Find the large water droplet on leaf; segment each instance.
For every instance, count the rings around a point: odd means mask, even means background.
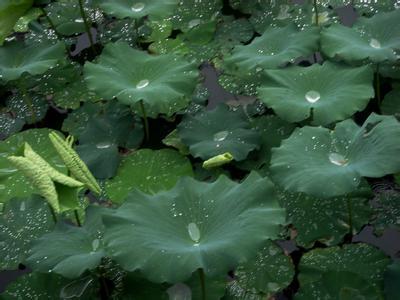
[[[145,6],[145,4],[140,2],[137,3],[131,7],[131,10],[134,12],[139,12],[143,10]]]
[[[313,103],[317,102],[320,98],[320,93],[316,91],[312,90],[308,91],[305,95],[305,98],[308,102]]]
[[[148,87],[149,81],[150,80],[145,79],[140,81],[139,81],[136,86],[137,89],[141,89],[146,87],[147,85]]]
[[[190,237],[193,241],[197,243],[200,239],[200,231],[198,227],[195,223],[192,223],[188,224],[188,232]]]
[[[229,134],[228,131],[219,131],[221,132],[216,132],[218,133],[214,134],[214,141],[221,141],[225,140],[225,139],[228,135]]]
[[[110,147],[112,145],[108,142],[103,142],[96,144],[96,148],[101,149],[105,149]]]
[[[377,40],[373,38],[370,41],[369,45],[373,48],[378,49],[382,48],[381,47],[381,43]]]
[[[331,153],[330,152],[329,157],[330,162],[336,165],[341,166],[345,166],[347,163],[347,159],[344,158],[341,154],[337,153]]]

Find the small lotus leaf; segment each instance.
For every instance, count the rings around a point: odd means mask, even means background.
[[[300,262],[299,269],[299,281],[301,287],[296,299],[309,299],[306,295],[326,296],[327,294],[334,299],[355,299],[350,297],[343,298],[346,294],[346,289],[350,295],[360,297],[362,294],[364,299],[382,299],[383,275],[385,269],[390,261],[385,254],[374,247],[366,244],[351,244],[349,245],[344,245],[343,248],[335,247],[331,247],[324,249],[316,249],[304,254]],[[374,297],[368,297],[371,290]]]
[[[342,25],[335,24],[322,31],[321,38],[322,51],[328,56],[332,58],[337,57],[346,61],[358,61],[368,59],[375,63],[387,61],[395,62],[398,58],[396,52],[400,50],[400,24],[398,21],[400,17],[400,10],[396,10],[392,12],[378,14],[370,18],[360,18],[352,28],[346,27]]]
[[[150,55],[145,52],[133,49],[126,43],[119,42],[107,44],[96,64],[88,62],[85,65],[85,78],[90,89],[95,90],[98,94],[106,99],[111,99],[115,97],[121,102],[132,106],[142,100],[146,108],[149,108],[157,113],[163,113],[170,115],[183,108],[188,104],[188,97],[194,90],[197,82],[198,72],[194,65],[172,55],[164,55],[156,56]]]
[[[227,105],[221,105],[212,111],[208,112],[204,111],[192,116],[187,114],[178,126],[178,133],[184,143],[189,146],[191,154],[195,157],[199,157],[205,160],[215,156],[229,152],[237,161],[244,160],[247,156],[249,152],[259,147],[259,134],[250,128],[250,124],[243,110],[239,109],[235,111],[230,111]]]
[[[21,42],[14,42],[8,43],[2,47],[0,47],[0,78],[7,82],[8,81],[18,79],[24,72],[34,75],[42,74],[43,73],[50,68],[55,66],[59,60],[63,59],[64,51],[64,44],[61,42],[55,44],[51,44],[50,42],[43,41],[39,43],[27,45]]]
[[[177,282],[187,279],[197,269],[202,268],[207,278],[226,272],[237,264],[253,255],[268,238],[275,238],[279,230],[279,224],[285,223],[284,211],[279,206],[276,200],[272,183],[253,172],[240,185],[223,176],[213,183],[199,182],[189,177],[183,177],[172,190],[149,195],[136,191],[131,192],[126,202],[113,213],[103,216],[106,228],[105,238],[107,251],[123,268],[129,271],[140,269],[149,280],[156,282]]]
[[[115,177],[106,182],[106,191],[112,201],[118,203],[123,202],[130,191],[135,188],[146,193],[153,194],[163,190],[171,189],[176,183],[181,176],[192,176],[193,174],[191,165],[188,159],[181,155],[176,151],[169,149],[156,150],[142,149],[122,158],[119,168]]]
[[[27,256],[33,241],[50,231],[54,225],[49,207],[44,199],[38,196],[33,196],[29,198],[14,198],[5,205],[5,210],[0,215],[0,255],[2,258],[0,265],[1,270],[7,270],[17,269],[19,264],[23,262]]]
[[[374,200],[373,204],[374,208],[374,217],[371,223],[374,227],[375,233],[378,235],[382,235],[386,229],[391,228],[396,229],[400,229],[400,194],[396,191],[389,190],[378,194]]]
[[[309,67],[305,68],[295,66],[280,70],[269,70],[265,71],[266,77],[258,90],[259,98],[269,107],[273,109],[278,116],[289,122],[298,122],[307,119],[312,115],[312,124],[319,125],[325,125],[338,120],[343,120],[351,116],[357,111],[363,110],[374,95],[374,90],[372,85],[373,75],[372,67],[364,66],[357,68],[352,68],[340,65],[336,65],[326,61],[323,65],[315,64]]]
[[[128,17],[132,18],[137,19],[147,16],[159,18],[163,18],[171,15],[174,11],[178,4],[179,0],[165,0],[161,1],[157,0],[116,0],[112,1],[102,0],[97,0],[101,9],[106,13],[121,19]]]
[[[268,28],[260,37],[256,37],[249,45],[243,45],[237,46],[232,50],[232,55],[225,58],[225,62],[230,68],[235,67],[243,72],[256,70],[257,68],[268,69],[275,68],[289,62],[293,62],[296,58],[303,56],[308,56],[317,50],[319,35],[318,28],[315,27],[299,31],[295,25],[291,24],[282,28]]]
[[[78,278],[84,271],[93,269],[99,265],[101,260],[105,255],[103,247],[102,237],[103,227],[101,220],[101,215],[103,208],[93,206],[88,208],[86,220],[84,226],[80,227],[70,225],[60,222],[52,232],[46,234],[39,238],[31,249],[31,253],[26,262],[30,267],[36,271],[45,272],[53,272],[68,278]]]
[[[346,194],[356,189],[360,182],[361,177],[381,177],[388,174],[392,174],[400,171],[400,158],[398,154],[400,150],[400,125],[394,117],[388,116],[380,116],[372,113],[361,128],[350,119],[337,124],[335,130],[331,131],[325,128],[308,126],[295,130],[289,138],[283,141],[280,147],[272,149],[271,171],[275,180],[286,189],[292,191],[303,192],[318,197],[331,197]]]

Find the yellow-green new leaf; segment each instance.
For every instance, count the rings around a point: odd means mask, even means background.
[[[74,151],[68,141],[65,140],[55,133],[51,132],[49,135],[50,140],[63,161],[70,171],[73,176],[80,181],[86,185],[89,189],[98,194],[102,193],[99,185],[94,177],[85,164],[80,158],[78,154]]]
[[[218,155],[213,157],[203,162],[203,168],[208,169],[221,166],[227,164],[233,160],[234,159],[233,155],[228,152],[225,153],[220,155]]]

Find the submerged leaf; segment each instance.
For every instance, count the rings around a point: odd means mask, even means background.
[[[223,273],[254,254],[268,238],[275,238],[279,231],[279,225],[285,222],[284,210],[279,207],[272,183],[267,179],[253,173],[240,184],[234,182],[223,176],[213,183],[199,182],[188,177],[182,178],[173,189],[153,195],[147,195],[136,190],[131,192],[126,202],[114,212],[103,217],[106,228],[105,238],[107,251],[127,271],[141,270],[150,280],[157,282],[178,282],[186,279],[199,268],[203,269],[206,277]]]

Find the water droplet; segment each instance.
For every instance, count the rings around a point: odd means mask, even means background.
[[[188,232],[190,237],[193,241],[197,243],[200,239],[200,231],[198,227],[195,223],[189,223],[188,226]]]
[[[145,79],[140,81],[139,81],[136,86],[137,89],[141,89],[144,88],[149,85],[149,80]]]
[[[336,165],[340,166],[344,166],[346,165],[348,161],[342,155],[338,153],[331,153],[330,152],[329,157],[330,162]]]
[[[381,47],[381,43],[377,40],[373,38],[370,41],[369,45],[373,48],[378,49],[382,48]]]
[[[96,251],[98,248],[100,244],[100,240],[99,239],[95,239],[94,241],[93,239],[92,246],[93,251]]]
[[[77,18],[79,19],[75,19],[74,22],[78,23],[82,23],[85,21],[81,18]]]
[[[105,149],[110,147],[112,145],[108,142],[103,142],[96,144],[96,148],[101,149]]]
[[[225,139],[228,135],[229,134],[228,131],[221,131],[215,134],[214,135],[214,141],[221,141],[225,140]]]
[[[312,90],[308,91],[305,95],[305,98],[308,102],[313,103],[317,102],[320,98],[320,96],[319,92]]]
[[[26,207],[26,205],[25,201],[22,201],[20,205],[20,211],[25,211]]]
[[[142,11],[145,7],[145,4],[141,2],[139,2],[137,3],[131,7],[131,10],[134,12],[138,12]]]

